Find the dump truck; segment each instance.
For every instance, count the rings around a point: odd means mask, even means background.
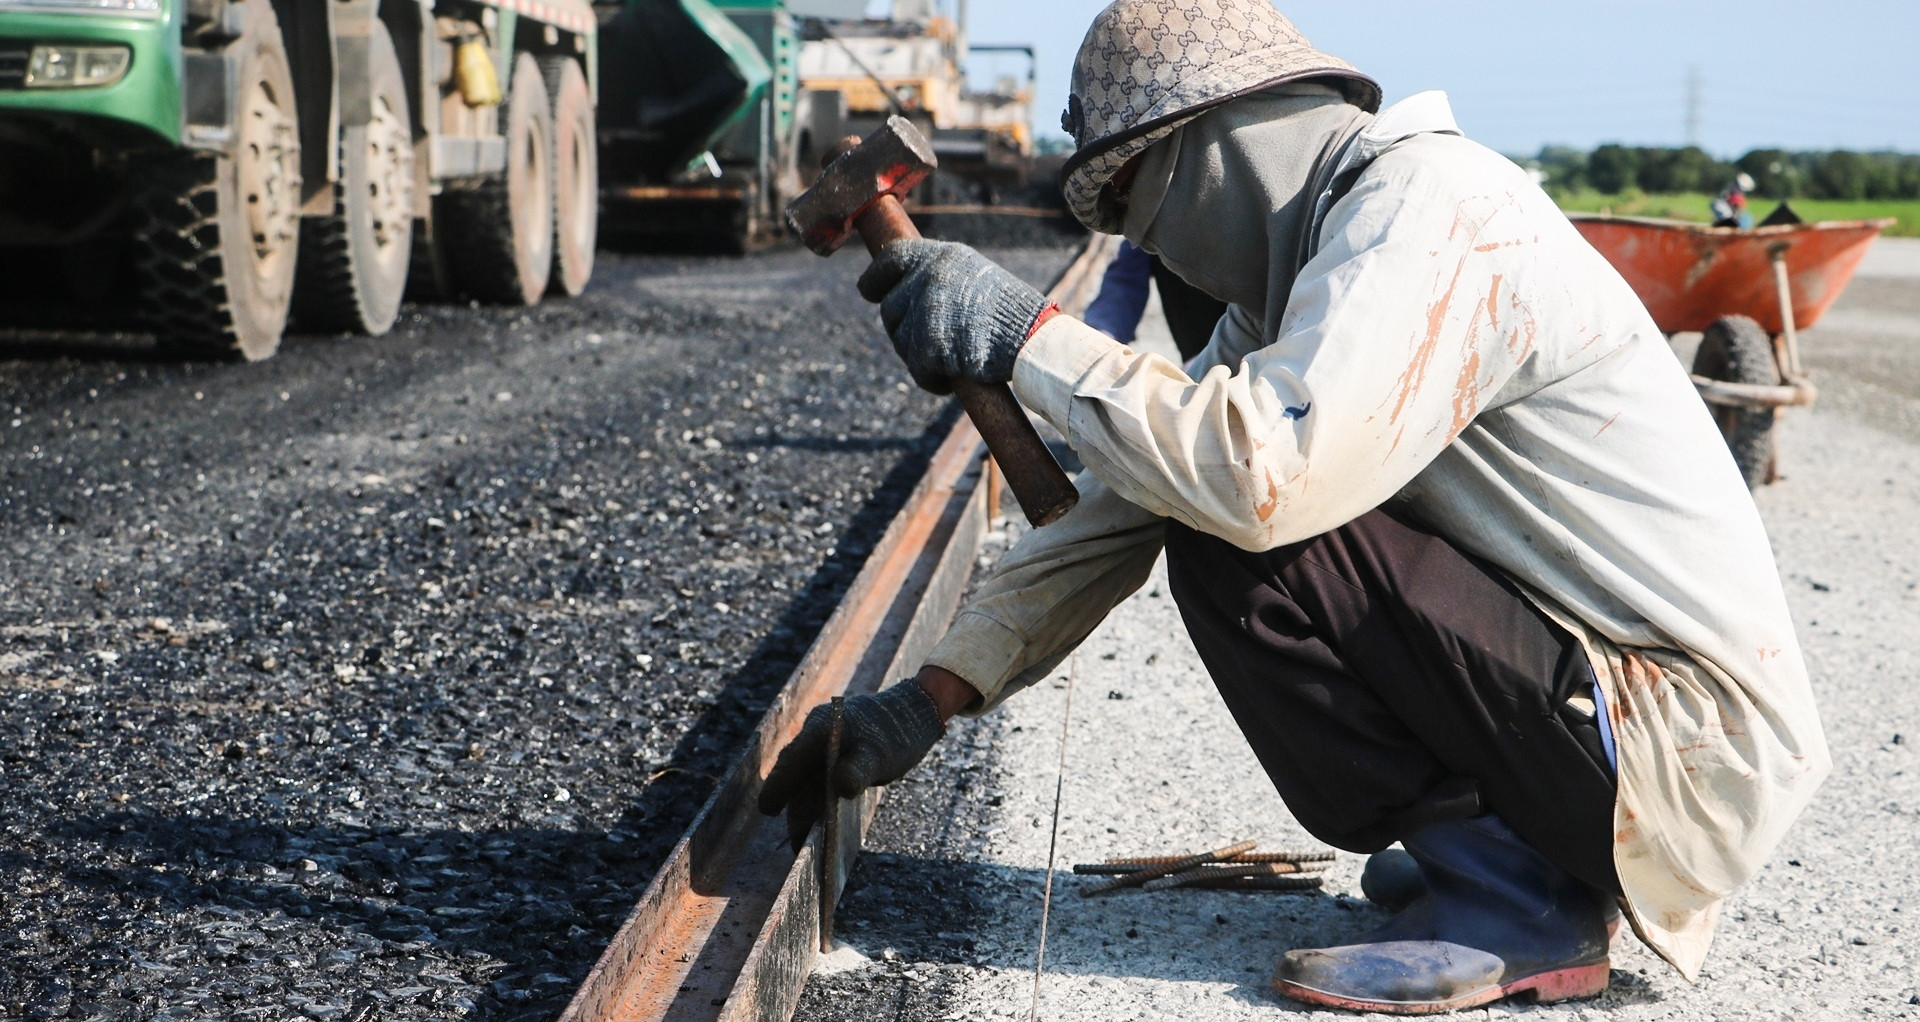
[[[796,68],[798,41],[794,18],[783,0],[610,0],[602,3],[600,141],[603,229],[640,245],[713,248],[742,251],[784,236],[781,214],[786,202],[804,188],[803,168],[812,168],[813,113],[799,89]]]
[[[46,277],[83,307],[120,307],[165,345],[190,352],[260,360],[274,353],[291,316],[300,329],[380,334],[393,324],[403,293],[458,295],[495,303],[529,304],[549,293],[578,294],[591,275],[597,226],[597,17],[585,0],[0,0],[0,253],[30,281]]]

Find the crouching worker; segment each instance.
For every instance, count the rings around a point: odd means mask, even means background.
[[[1316,1004],[1393,1013],[1432,1012],[1522,995],[1545,1001],[1593,995],[1607,986],[1610,925],[1620,920],[1689,979],[1702,967],[1723,898],[1757,871],[1830,767],[1804,665],[1757,509],[1707,411],[1637,297],[1517,166],[1461,136],[1441,93],[1418,94],[1382,111],[1376,82],[1309,44],[1263,0],[1119,0],[1098,15],[1076,59],[1066,125],[1078,144],[1063,178],[1071,210],[1091,230],[1122,234],[1230,308],[1189,370],[1125,347],[1051,308],[1043,296],[964,246],[915,239],[888,247],[861,282],[915,379],[1001,381],[1062,433],[1087,466],[1076,511],[1026,536],[970,601],[914,681],[850,701],[837,785],[843,795],[896,779],[923,756],[955,712],[980,713],[1050,672],[1147,574],[1164,547],[1171,587],[1193,641],[1229,709],[1294,817],[1321,841],[1373,856],[1362,887],[1395,914],[1346,946],[1287,951],[1272,976],[1281,995]],[[779,756],[761,806],[772,813],[820,783],[823,716]],[[789,825],[804,834],[817,807],[794,805]]]

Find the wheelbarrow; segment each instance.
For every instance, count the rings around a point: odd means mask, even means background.
[[[1692,381],[1711,409],[1750,488],[1778,478],[1772,429],[1778,408],[1812,404],[1817,393],[1800,364],[1796,329],[1811,327],[1842,292],[1878,232],[1896,222],[1892,219],[1788,223],[1744,229],[1648,218],[1572,214],[1575,227],[1618,270],[1647,307],[1659,329],[1668,335],[1698,330],[1703,336],[1692,365]]]

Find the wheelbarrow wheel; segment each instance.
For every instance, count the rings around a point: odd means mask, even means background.
[[[1692,373],[1712,380],[1747,384],[1778,385],[1780,377],[1770,338],[1754,320],[1743,316],[1724,316],[1716,320],[1705,330],[1694,360]],[[1774,456],[1773,429],[1776,410],[1710,405],[1711,411],[1749,488],[1770,483]]]

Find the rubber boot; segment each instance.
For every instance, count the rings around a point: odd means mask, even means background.
[[[1370,902],[1393,913],[1400,912],[1427,892],[1427,884],[1418,864],[1408,852],[1397,848],[1389,848],[1369,856],[1360,879],[1361,892]],[[1601,908],[1606,922],[1609,941],[1616,937],[1623,924],[1622,912],[1614,901],[1607,899]]]
[[[1520,994],[1542,1003],[1596,995],[1604,990],[1610,977],[1604,898],[1530,847],[1494,815],[1432,825],[1402,841],[1425,881],[1426,892],[1358,944],[1331,948],[1293,950],[1281,958],[1272,980],[1281,995],[1311,1004],[1394,1014],[1423,1014],[1465,1009]]]
[[[1427,885],[1417,863],[1407,851],[1390,847],[1369,856],[1360,879],[1362,893],[1369,901],[1393,913],[1398,913],[1426,893]]]

